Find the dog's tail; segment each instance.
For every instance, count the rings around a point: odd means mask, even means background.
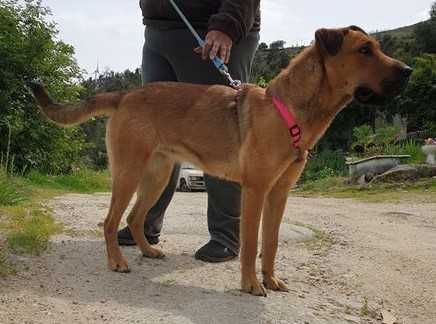
[[[95,116],[102,115],[110,116],[115,111],[116,111],[123,96],[123,93],[119,92],[115,92],[99,94],[80,103],[76,104],[59,104],[54,102],[50,97],[47,91],[41,83],[37,81],[33,81],[27,84],[29,88],[43,112],[49,119],[62,126],[69,126],[82,123]]]

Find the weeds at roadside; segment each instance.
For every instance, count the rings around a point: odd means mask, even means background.
[[[329,198],[351,198],[361,200],[367,202],[377,203],[384,202],[410,201],[426,203],[436,203],[436,179],[428,179],[415,182],[410,182],[390,184],[376,184],[368,186],[350,185],[346,183],[347,178],[335,177],[333,178],[327,178],[316,181],[305,182],[291,192],[293,195],[307,197],[319,196]]]
[[[323,255],[327,253],[330,249],[334,243],[334,241],[332,237],[323,231],[314,227],[310,225],[299,222],[296,222],[295,225],[302,227],[308,228],[309,229],[314,233],[313,237],[309,240],[303,242],[304,246],[311,250],[314,250]]]
[[[363,298],[363,303],[360,312],[360,316],[363,317],[374,319],[378,318],[378,314],[377,310],[369,306],[368,298],[366,297]]]
[[[29,184],[36,187],[54,190],[59,190],[65,192],[85,193],[104,192],[110,191],[111,185],[110,177],[107,172],[97,172],[89,170],[82,170],[70,175],[44,175],[37,172],[32,172],[24,179],[28,180]]]
[[[41,206],[41,202],[67,192],[86,193],[110,191],[110,178],[107,172],[96,172],[89,170],[81,170],[72,175],[52,176],[33,172],[25,176],[18,176],[6,171],[5,164],[0,166],[0,211],[1,215],[0,224],[0,232],[3,239],[0,243],[0,276],[14,274],[15,270],[8,261],[10,253],[21,254],[39,255],[45,251],[49,244],[50,237],[63,231],[63,227],[54,221],[49,210]],[[100,231],[75,234],[101,237]]]
[[[47,210],[41,209],[29,209],[20,207],[8,208],[8,220],[1,227],[5,229],[6,235],[6,243],[11,252],[19,254],[24,254],[39,255],[47,249],[50,236],[61,232],[63,227],[55,222]]]
[[[16,272],[13,266],[10,262],[6,251],[6,247],[2,246],[2,243],[0,243],[0,278],[15,274]]]
[[[14,179],[8,176],[4,170],[0,169],[0,206],[12,206],[17,205],[22,202],[26,200],[25,194],[14,181]]]

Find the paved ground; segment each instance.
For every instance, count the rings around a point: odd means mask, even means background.
[[[161,260],[142,259],[135,248],[123,248],[133,271],[129,274],[118,274],[107,271],[101,225],[108,207],[109,195],[67,195],[56,199],[51,203],[56,219],[65,224],[66,232],[54,238],[48,252],[40,257],[16,259],[22,268],[17,276],[0,280],[0,323],[194,323],[295,323],[302,324],[381,323],[380,311],[389,312],[398,319],[398,323],[435,324],[436,313],[436,204],[374,204],[345,200],[290,197],[284,222],[277,263],[278,275],[287,279],[290,289],[289,293],[270,292],[266,299],[239,293],[239,261],[215,265],[207,264],[194,260],[192,256],[197,248],[207,241],[206,213],[206,195],[202,193],[178,193],[168,211],[162,245],[168,258]],[[313,232],[304,226],[315,228]]]

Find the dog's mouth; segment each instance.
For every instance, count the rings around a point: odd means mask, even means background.
[[[355,90],[354,97],[359,103],[364,104],[382,105],[387,103],[389,98],[393,98],[401,94],[407,85],[407,80],[394,81],[390,80],[385,80],[381,83],[382,93],[383,94],[379,94],[367,86],[363,86],[359,87]]]
[[[375,92],[371,89],[367,87],[365,87],[361,86],[363,87],[358,87],[355,92],[354,96],[357,101],[364,104],[371,102],[372,99],[376,96]]]

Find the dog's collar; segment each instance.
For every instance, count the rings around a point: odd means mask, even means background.
[[[293,146],[298,149],[301,139],[302,135],[302,131],[297,122],[295,115],[291,112],[283,101],[274,95],[272,98],[274,105],[278,111],[280,115],[285,122],[289,130],[289,133],[291,137]]]

